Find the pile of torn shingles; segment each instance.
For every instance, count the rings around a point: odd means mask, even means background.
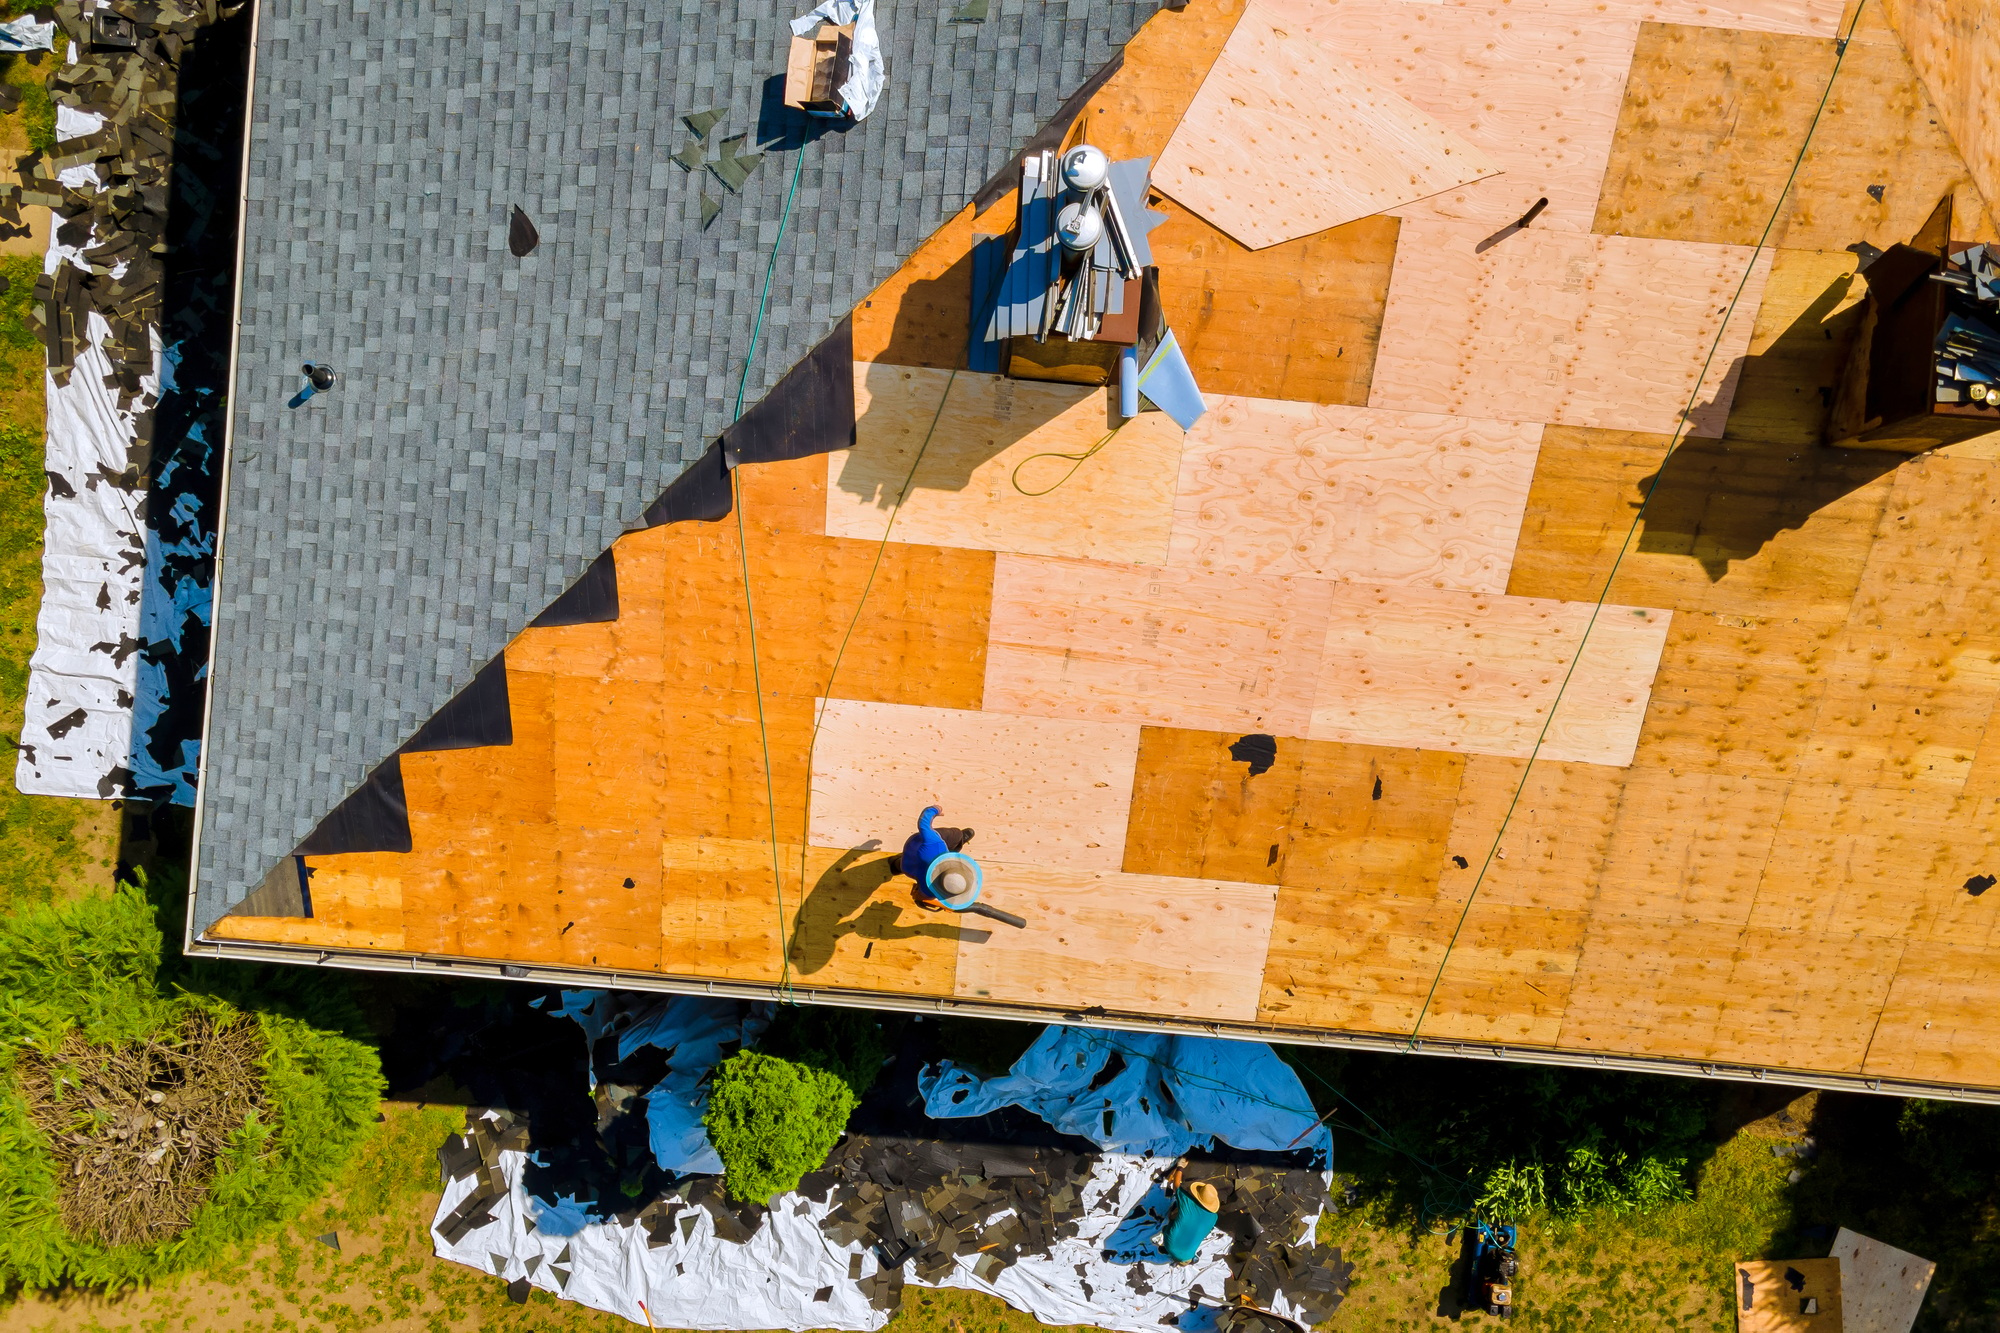
[[[218,454],[233,283],[233,226],[217,210],[234,200],[233,153],[176,123],[181,106],[200,100],[202,117],[227,139],[237,132],[243,94],[241,60],[228,55],[185,62],[201,30],[240,13],[244,0],[63,0],[50,11],[70,42],[70,60],[50,72],[47,92],[70,115],[55,146],[20,159],[17,181],[0,182],[0,228],[19,229],[23,205],[53,210],[55,263],[39,281],[29,316],[44,342],[56,393],[68,390],[81,354],[95,346],[109,366],[102,380],[120,412],[123,458],[103,456],[104,443],[50,439],[51,501],[104,485],[136,497],[124,506],[133,527],[102,535],[105,550],[62,551],[52,540],[49,557],[102,557],[108,575],[96,595],[96,631],[79,644],[38,646],[34,697],[49,700],[47,731],[57,741],[107,704],[61,665],[64,646],[104,654],[119,674],[138,655],[132,689],[117,694],[133,743],[88,771],[66,772],[23,745],[24,790],[191,802],[206,654]],[[158,397],[147,391],[161,345],[172,368]],[[88,521],[58,524],[71,544],[92,528]],[[91,611],[79,605],[55,613],[88,624]]]

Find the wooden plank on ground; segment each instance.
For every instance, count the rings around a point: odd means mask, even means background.
[[[1527,229],[1481,251],[1482,224],[1413,217],[1404,220],[1369,400],[1374,407],[1673,434],[1688,412],[1688,435],[1721,436],[1770,262],[1747,248]]]
[[[1269,12],[1250,4],[1155,167],[1155,185],[1254,249],[1331,228],[1499,171],[1485,154],[1393,93],[1383,90],[1319,44],[1285,35]]]
[[[1308,402],[1366,404],[1401,224],[1395,217],[1374,216],[1264,249],[1251,250],[1163,195],[1155,206],[1169,217],[1148,236],[1160,273],[1162,309],[1200,386],[1207,392]]]
[[[1509,598],[1442,590],[1337,584],[1331,586],[1326,641],[1312,713],[1312,738],[1510,756],[1538,753],[1544,759],[1622,765],[1631,761],[1671,614],[1643,608]]]
[[[1208,571],[1272,575],[1314,575],[1370,584],[1404,584],[1497,593],[1504,592],[1543,430],[1539,424],[1462,419],[1421,413],[1210,396],[1210,409],[1185,440],[1175,511],[1171,564]]]
[[[1247,1021],[1256,1017],[1261,965],[1268,947],[1277,889],[1268,886],[982,861],[985,899],[1030,921],[1025,931],[987,920],[977,923],[993,932],[986,940],[961,939],[957,964],[957,993],[962,997],[1047,1005],[1074,1011],[1100,1006],[1110,1010]]]
[[[1119,721],[1204,730],[1305,735],[1333,584],[1325,580],[1264,578],[1001,555],[997,559],[984,707],[990,710],[1042,717]]]
[[[1836,44],[1831,39],[1650,23],[1640,33],[1594,229],[1601,232],[1675,240],[1836,251],[1859,239],[1883,247],[1909,238],[1944,193],[1958,193],[1959,234],[1980,240],[1993,236],[1982,199],[1901,48],[1892,43],[1851,43],[1835,77]],[[1833,87],[1815,128],[1812,124],[1830,77]]]
[[[884,539],[937,546],[1101,559],[1140,564],[1165,564],[1182,448],[1182,431],[1163,413],[1146,413],[1121,425],[1107,420],[1106,391],[980,374],[856,364],[857,446],[827,455],[825,528],[832,535],[877,543]]]
[[[814,753],[811,844],[848,849],[874,840],[896,853],[927,803],[942,805],[946,826],[973,828],[979,837],[969,851],[974,857],[1116,872],[1123,858],[1139,737],[1136,724],[1009,716],[998,713],[832,700],[825,703]]]
[[[1494,5],[1413,4],[1402,0],[1264,0],[1290,33],[1314,40],[1353,64],[1376,85],[1393,91],[1485,153],[1502,172],[1394,209],[1402,215],[1429,215],[1474,221],[1494,231],[1514,222],[1541,198],[1549,202],[1532,226],[1575,231],[1591,230],[1640,21],[1596,6],[1528,12]]]

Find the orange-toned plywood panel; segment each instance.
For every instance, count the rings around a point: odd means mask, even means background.
[[[1502,7],[1410,3],[1403,0],[1265,0],[1289,30],[1317,41],[1352,63],[1376,84],[1393,91],[1485,153],[1502,172],[1395,209],[1403,215],[1432,215],[1475,221],[1493,231],[1514,222],[1541,198],[1549,202],[1532,225],[1575,231],[1591,230],[1639,27],[1639,19],[1600,6],[1573,11],[1518,12]]]
[[[1233,397],[1211,398],[1209,410],[1186,439],[1175,511],[1171,563],[1208,571],[1278,575],[1309,574],[1371,584],[1405,584],[1498,593],[1504,591],[1543,430],[1539,424],[1464,419],[1427,414]]]
[[[1371,406],[1671,434],[1690,409],[1688,434],[1720,437],[1771,261],[1746,248],[1527,229],[1484,249],[1482,225],[1415,217],[1404,220],[1369,400]]]
[[[1767,616],[1825,624],[1844,619],[1862,576],[1898,458],[1860,451],[1729,440],[1686,439],[1669,454],[1667,436],[1550,426],[1545,432],[1508,587],[1512,595],[1590,601],[1607,594],[1613,602],[1713,612],[1736,617]]]
[[[1261,964],[1269,943],[1276,889],[1268,886],[983,862],[985,900],[1028,919],[1027,930],[982,921],[993,933],[985,941],[962,940],[957,958],[957,994],[969,998],[1203,1018],[1250,1020],[1256,1016]]]
[[[2000,522],[2000,461],[1956,457],[1918,457],[1898,466],[1853,605],[1853,623],[1905,634],[1917,627],[1931,633],[1989,634],[2000,621]]]
[[[1990,798],[1972,798],[1923,787],[1901,790],[1799,782],[1791,786],[1751,917],[1751,925],[1776,930],[1803,930],[1897,941],[1928,932],[1936,919],[1979,928],[1990,913],[1968,913],[1972,919],[1960,924],[1951,915],[1966,899],[1966,880],[1988,871],[2000,856],[2000,810]]]
[[[1273,756],[1232,734],[1148,727],[1142,729],[1122,868],[1129,873],[1276,884],[1296,821],[1301,766],[1310,742],[1278,739]]]
[[[1401,226],[1394,216],[1371,217],[1262,250],[1251,250],[1167,198],[1154,205],[1169,216],[1148,237],[1159,269],[1162,311],[1203,391],[1306,402],[1366,404]]]
[[[1627,772],[1594,903],[1593,919],[1622,918],[1677,924],[1741,926],[1748,922],[1784,805],[1785,781],[1670,768],[1635,768]]]
[[[2000,988],[2000,952],[1989,938],[1980,942],[1961,942],[1948,939],[1924,939],[1908,942],[1872,1036],[1861,1072],[1872,1076],[1989,1087],[2000,1083]]]
[[[1156,186],[1255,249],[1320,231],[1496,173],[1500,168],[1479,149],[1315,42],[1291,36],[1276,25],[1279,16],[1252,3],[1239,21],[1153,171]]]
[[[1910,238],[1945,192],[1960,195],[1959,234],[1985,240],[1993,234],[1978,191],[1902,50],[1893,43],[1852,42],[1835,75],[1836,43],[1829,39],[1650,23],[1640,31],[1594,229],[1601,232],[1675,240],[1837,251],[1859,239],[1882,247]],[[1819,101],[1833,79],[1823,111]]]
[[[1619,765],[1630,763],[1671,616],[1660,610],[1479,595],[1445,590],[1332,584],[1326,638],[1312,716],[1312,738],[1507,756],[1538,754],[1545,759]]]
[[[1256,731],[1297,737],[1306,731],[1331,584],[1319,579],[1258,578],[1001,555],[997,557],[985,708],[1035,716],[1142,722],[1190,729]]]
[[[1117,427],[1107,421],[1106,390],[980,375],[856,363],[856,448],[827,455],[825,528],[834,535],[879,543],[886,535],[899,542],[1151,564],[1165,564],[1182,448],[1182,431],[1165,413],[1147,413]]]
[[[1827,686],[1799,772],[1801,779],[1831,783],[1897,787],[1926,786],[1956,793],[1965,783],[2000,694],[2000,637],[1957,633],[1920,635],[1854,630],[1835,637],[1825,663]]]
[[[978,836],[973,856],[1116,872],[1123,856],[1139,740],[1138,727],[1128,724],[1012,716],[985,712],[832,700],[825,702],[814,752],[811,844],[844,849],[875,841],[898,852],[927,804],[942,805],[946,826],[972,828]]]
[[[1813,730],[1826,686],[1825,665],[1835,630],[1808,622],[1682,613],[1675,616],[1633,761],[1635,765],[1756,777],[1787,778],[1795,776]]]
[[[1500,906],[1586,911],[1595,899],[1627,774],[1601,765],[1524,760],[1475,755],[1467,758],[1448,841],[1452,855],[1469,863],[1461,868],[1454,859],[1443,866],[1438,891],[1441,898]]]
[[[321,947],[395,951],[404,948],[402,885],[405,857],[389,853],[365,853],[310,859],[312,916],[308,918],[258,917],[225,915],[207,933],[216,938],[262,942],[307,944]]]
[[[1280,864],[1286,892],[1344,888],[1422,898],[1433,897],[1451,861],[1450,835],[1466,757],[1446,751],[1405,749],[1311,741],[1301,746],[1298,811]]]

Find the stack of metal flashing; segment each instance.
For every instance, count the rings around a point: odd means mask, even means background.
[[[1951,308],[1936,338],[1936,402],[2000,407],[2000,257],[1982,243],[1950,255],[1944,268],[1932,278],[1953,289]]]
[[[1044,342],[1051,334],[1077,341],[1099,339],[1108,318],[1128,314],[1127,304],[1151,257],[1146,233],[1163,218],[1144,209],[1151,159],[1111,163],[1101,151],[1086,143],[1062,153],[1032,153],[1023,158],[1018,237],[984,334],[987,341],[1026,336]]]

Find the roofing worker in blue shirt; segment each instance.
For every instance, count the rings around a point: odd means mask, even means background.
[[[937,857],[959,850],[972,835],[972,830],[945,830],[943,834],[933,828],[933,820],[942,813],[941,806],[934,803],[925,809],[919,817],[918,830],[907,839],[897,869],[917,882],[912,895],[918,905],[929,910],[944,910],[928,887],[928,874],[931,864]],[[949,842],[945,834],[953,835]]]

